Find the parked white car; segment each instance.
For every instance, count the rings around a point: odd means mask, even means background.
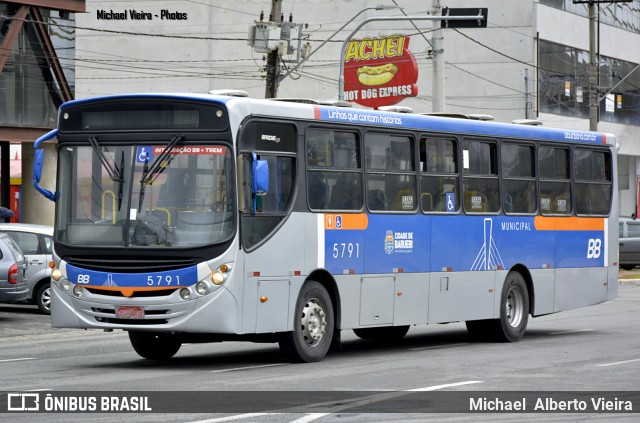
[[[37,305],[42,313],[46,314],[50,314],[50,306],[51,302],[50,285],[51,267],[53,244],[53,227],[49,226],[32,224],[8,223],[0,223],[0,232],[6,233],[19,245],[27,260],[28,265],[25,277],[27,284],[29,295],[27,300]]]

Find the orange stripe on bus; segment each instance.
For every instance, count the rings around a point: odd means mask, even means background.
[[[364,212],[359,214],[325,214],[324,219],[324,230],[365,230],[368,226],[368,217]]]
[[[550,230],[573,231],[588,231],[586,230],[600,231],[604,231],[605,218],[569,217],[554,217],[538,216],[534,218],[534,225],[536,230]]]
[[[167,286],[163,287],[131,287],[133,288],[125,287],[119,287],[97,286],[93,286],[89,285],[83,287],[88,288],[95,290],[112,291],[116,291],[122,293],[123,296],[127,297],[131,297],[135,292],[148,291],[171,290],[175,290],[183,287],[184,286],[170,287]]]

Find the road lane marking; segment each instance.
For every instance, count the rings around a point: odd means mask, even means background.
[[[628,360],[616,362],[601,364],[596,365],[596,366],[601,367],[605,367],[617,365],[621,364],[625,364],[629,363],[636,362],[640,361],[640,359],[631,359],[633,360]]]
[[[210,371],[210,373],[218,373],[236,371],[248,370],[252,369],[263,368],[278,366],[286,365],[290,363],[275,363],[273,364],[257,365],[253,366],[241,367],[236,368],[224,369]]]
[[[231,421],[264,416],[271,415],[278,415],[284,413],[248,413],[244,414],[236,415],[212,419],[196,421],[189,423],[215,423]]]
[[[24,392],[34,392],[47,391],[51,391],[54,389],[48,388],[41,388],[37,389],[31,389]]]
[[[332,413],[309,413],[307,415],[295,420],[294,420],[289,423],[308,423],[323,417]]]
[[[595,330],[593,329],[580,329],[578,330],[572,330],[566,331],[554,332],[550,333],[550,335],[569,334],[573,333],[588,332]]]
[[[333,414],[356,407],[366,405],[399,397],[404,396],[406,392],[421,392],[432,391],[454,387],[482,383],[484,381],[465,381],[453,383],[438,385],[401,391],[394,391],[378,394],[371,395],[364,398],[359,398],[352,400],[343,401],[341,405],[333,408],[332,413],[310,413],[299,419],[293,421],[290,423],[308,423],[329,414]],[[317,406],[327,405],[325,404],[317,404]]]
[[[0,360],[0,362],[9,362],[20,361],[35,360],[35,358],[31,358],[27,357],[28,358],[22,358],[8,359],[4,359]]]
[[[462,382],[452,383],[448,384],[438,385],[428,387],[412,389],[404,392],[421,392],[432,391],[449,388],[473,384],[483,383],[483,381],[464,381]]]

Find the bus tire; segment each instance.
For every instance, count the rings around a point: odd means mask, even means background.
[[[389,342],[398,341],[406,335],[410,327],[411,326],[395,326],[383,327],[367,328],[353,329],[354,334],[362,339],[380,342]]]
[[[165,360],[169,359],[175,355],[181,347],[182,343],[176,335],[166,333],[129,331],[129,339],[134,349],[141,357],[152,360]]]
[[[529,295],[525,281],[521,274],[517,272],[510,272],[507,276],[502,290],[500,302],[500,317],[496,319],[481,320],[473,321],[467,321],[466,326],[469,333],[473,339],[479,340],[503,342],[517,342],[524,336],[528,322],[529,310]]]
[[[291,362],[318,362],[324,358],[332,344],[332,339],[335,327],[332,301],[326,289],[319,283],[315,281],[307,281],[302,287],[297,300],[294,314],[293,331],[282,334],[279,340],[280,349]]]

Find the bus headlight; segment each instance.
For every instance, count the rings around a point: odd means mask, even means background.
[[[75,287],[74,285],[73,291],[72,291],[75,297],[79,298],[81,297],[83,293],[83,289],[82,286],[76,285]]]
[[[69,290],[71,285],[69,280],[65,279],[60,283],[61,287],[64,291],[68,291]]]
[[[51,277],[54,281],[58,281],[60,280],[62,276],[62,272],[58,269],[54,269],[53,271],[52,269]]]
[[[204,295],[206,294],[208,290],[208,286],[206,282],[202,281],[201,281],[197,283],[195,287],[196,291],[199,295]]]
[[[216,285],[220,285],[224,282],[225,278],[224,274],[219,271],[215,271],[217,272],[212,273],[211,277],[211,281]]]
[[[191,297],[191,293],[189,289],[187,288],[182,288],[180,291],[180,295],[181,299],[186,301],[190,299]]]

